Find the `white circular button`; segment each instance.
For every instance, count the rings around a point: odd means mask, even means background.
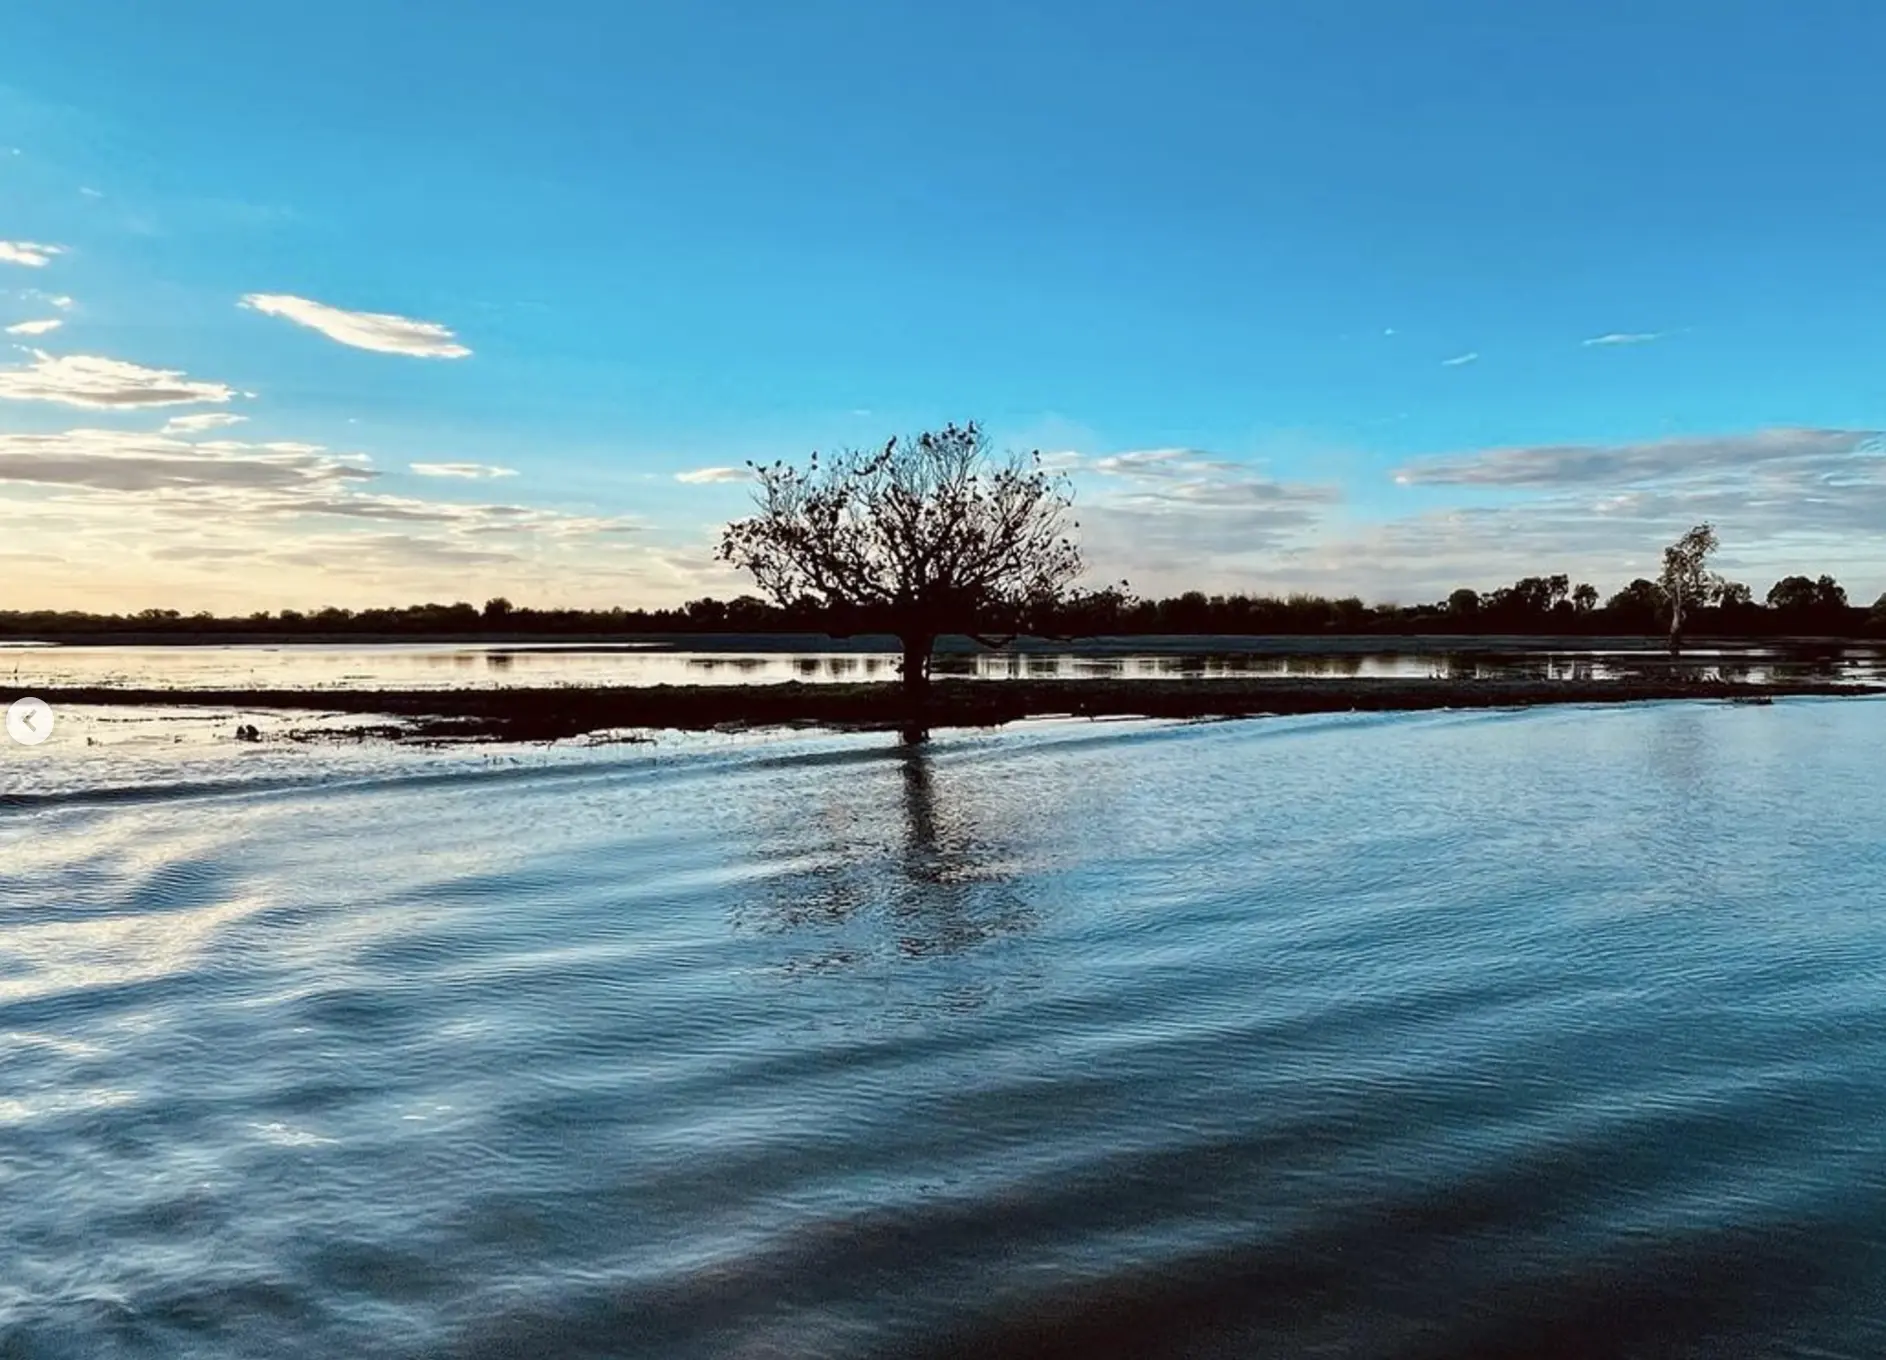
[[[34,697],[26,697],[15,701],[8,708],[5,722],[7,733],[14,742],[29,746],[37,745],[50,738],[54,725],[54,714],[50,706],[42,700]]]

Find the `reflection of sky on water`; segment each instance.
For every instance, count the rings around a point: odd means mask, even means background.
[[[618,647],[536,647],[490,646],[9,647],[0,678],[23,687],[88,685],[151,688],[454,688],[854,682],[892,679],[900,660],[890,653],[843,652],[761,653],[656,652]],[[937,676],[986,679],[1473,678],[1605,679],[1671,671],[1671,661],[1659,652],[1506,654],[1441,653],[1292,655],[1277,653],[1126,653],[1001,651],[937,656],[932,669]],[[1693,652],[1678,665],[1679,673],[1707,679],[1765,680],[1777,675],[1872,680],[1886,675],[1879,653],[1869,649],[1846,649],[1811,658],[1755,653]]]
[[[763,1355],[1327,1354],[1427,1299],[1430,1355],[1540,1354],[1530,1339],[1572,1332],[1559,1354],[1881,1354],[1886,1093],[1877,990],[1886,944],[1876,885],[1886,812],[1873,792],[1882,700],[1319,716],[1234,724],[1040,722],[902,747],[884,733],[679,738],[640,748],[518,748],[492,769],[485,753],[175,745],[176,772],[145,766],[169,747],[128,738],[91,797],[0,803],[0,1144],[6,1151],[0,1326],[21,1354],[128,1355],[126,1337],[156,1337],[193,1356],[606,1354]],[[23,763],[52,776],[99,756],[82,714]],[[280,786],[206,798],[202,780],[280,758],[301,768]]]

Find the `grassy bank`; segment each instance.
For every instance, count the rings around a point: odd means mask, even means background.
[[[1035,716],[1133,716],[1187,719],[1337,712],[1613,703],[1671,699],[1758,700],[1780,696],[1872,694],[1886,689],[1815,681],[1737,682],[1648,676],[1617,680],[1460,679],[1221,679],[1203,683],[1180,680],[938,681],[925,701],[913,706],[893,683],[456,690],[234,690],[202,691],[59,688],[34,691],[53,705],[124,705],[336,712],[410,720],[418,737],[547,740],[625,728],[690,729],[807,724],[846,728],[889,728],[991,726]],[[0,705],[18,695],[0,688]]]

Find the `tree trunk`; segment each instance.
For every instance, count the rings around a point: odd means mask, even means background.
[[[1672,601],[1671,620],[1669,638],[1669,652],[1674,656],[1680,652],[1683,638],[1683,608],[1680,601]]]
[[[927,693],[931,654],[935,640],[934,634],[906,634],[899,637],[904,647],[901,674],[905,695],[916,696]]]

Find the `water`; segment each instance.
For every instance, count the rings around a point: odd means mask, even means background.
[[[1862,700],[1161,724],[1064,722],[943,736],[915,752],[880,736],[665,739],[648,745],[425,752],[370,746],[257,750],[144,737],[0,755],[0,1356],[99,1357],[1796,1356],[1886,1355],[1886,805],[1877,794],[1886,702]]]
[[[16,687],[95,686],[190,689],[479,688],[510,686],[639,686],[669,684],[835,683],[894,679],[901,661],[897,654],[860,651],[784,652],[669,651],[636,644],[415,644],[64,647],[29,643],[0,648],[0,680]],[[1509,654],[1359,651],[1301,655],[1255,650],[1180,653],[1130,650],[1132,640],[1122,640],[1126,650],[938,653],[934,668],[938,675],[991,679],[1195,678],[1284,677],[1309,679],[1533,676],[1556,679],[1607,679],[1669,669],[1663,651]],[[1877,648],[1845,648],[1811,658],[1758,649],[1694,651],[1686,664],[1697,677],[1760,681],[1779,676],[1886,680],[1886,664]]]

